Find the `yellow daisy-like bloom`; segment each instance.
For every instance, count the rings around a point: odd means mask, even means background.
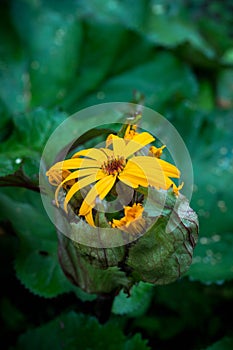
[[[149,151],[149,155],[155,157],[160,158],[163,152],[163,149],[166,148],[166,145],[164,145],[158,148],[154,146],[151,146]]]
[[[58,207],[58,194],[60,190],[68,181],[77,180],[67,192],[64,203],[64,208],[67,213],[67,205],[76,192],[89,185],[94,184],[87,194],[82,203],[79,212],[79,216],[85,216],[86,220],[90,225],[94,226],[92,214],[92,208],[95,207],[97,198],[103,200],[111,190],[116,182],[118,180],[133,188],[140,186],[146,187],[151,186],[159,189],[161,188],[166,190],[172,186],[178,191],[177,187],[170,178],[180,178],[180,172],[175,166],[167,162],[156,157],[146,156],[135,156],[134,154],[150,143],[154,141],[154,137],[147,132],[143,132],[134,136],[132,140],[129,141],[112,134],[112,149],[106,148],[99,149],[93,148],[79,151],[70,159],[59,162],[54,165],[47,171],[46,175],[50,178],[54,172],[69,170],[73,170],[58,186],[55,193],[55,200]]]
[[[139,134],[136,132],[137,128],[137,125],[130,125],[130,123],[127,127],[124,137],[125,140],[130,140],[134,139],[135,136]]]
[[[128,141],[134,139],[134,137],[138,135],[137,131],[136,133],[137,127],[137,125],[134,125],[128,124],[124,135],[124,140]],[[106,147],[109,147],[112,143],[113,137],[117,137],[115,136],[117,135],[111,134],[107,137],[106,142]]]
[[[122,229],[129,226],[132,223],[136,220],[138,220],[142,218],[142,214],[144,209],[142,205],[143,204],[137,203],[139,204],[134,203],[132,207],[130,206],[125,206],[124,209],[124,214],[125,216],[119,220],[113,219],[112,226],[112,227]]]
[[[62,172],[58,170],[52,170],[49,172],[47,172],[49,178],[49,182],[54,186],[59,186],[63,180],[65,180],[71,173],[69,170],[65,169],[63,169]],[[72,186],[75,182],[75,180],[73,179],[66,182],[63,187],[66,188],[69,186]]]

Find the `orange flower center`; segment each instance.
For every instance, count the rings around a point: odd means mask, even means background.
[[[110,175],[116,175],[121,172],[124,168],[126,164],[125,158],[121,156],[121,157],[118,156],[117,158],[111,157],[109,157],[107,161],[102,164],[101,168],[105,174]]]

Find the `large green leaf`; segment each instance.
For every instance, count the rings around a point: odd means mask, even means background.
[[[219,235],[215,235],[211,237],[201,237],[199,243],[196,248],[194,258],[188,274],[193,280],[198,280],[202,282],[207,283],[215,282],[221,284],[226,280],[233,279],[233,261],[232,257],[233,237],[233,233],[226,233],[226,232]]]
[[[134,335],[132,338],[128,339],[123,333],[118,326],[113,323],[108,323],[104,325],[100,325],[97,320],[93,317],[77,314],[74,312],[70,312],[67,314],[61,315],[56,319],[42,326],[27,332],[20,337],[14,350],[47,350],[51,348],[55,350],[65,349],[74,350],[78,349],[87,350],[101,350],[106,347],[110,350],[149,350],[149,348],[139,334]]]
[[[114,314],[125,315],[131,317],[140,316],[144,314],[147,310],[150,304],[153,293],[153,285],[146,283],[141,282],[137,285],[134,285],[131,289],[128,295],[122,290],[120,292],[115,298],[113,304],[112,311]]]
[[[200,225],[200,241],[194,252],[194,263],[188,273],[191,278],[198,279],[204,282],[215,282],[233,278],[232,265],[232,252],[231,248],[233,219],[231,211],[233,186],[232,178],[233,172],[232,133],[233,123],[231,111],[220,111],[212,112],[207,114],[197,109],[181,106],[173,115],[175,124],[186,142],[192,156],[194,175],[194,190],[192,200],[192,206],[196,211],[199,217]]]
[[[74,112],[78,111],[76,102],[77,98],[81,98],[86,94],[91,92],[96,89],[106,76],[108,72],[112,70],[115,57],[117,58],[121,43],[125,35],[123,28],[113,23],[108,23],[104,24],[100,22],[95,22],[91,21],[84,24],[84,42],[82,55],[80,64],[81,68],[78,75],[74,80],[69,92],[62,104],[66,107],[74,104]],[[109,37],[114,37],[114,40],[109,40]],[[96,95],[101,99],[101,93]],[[103,43],[108,43],[104,45]]]
[[[204,53],[208,57],[213,57],[214,53],[212,49],[198,31],[194,24],[180,16],[168,16],[164,8],[163,13],[158,14],[151,12],[148,19],[145,23],[145,28],[143,28],[143,31],[148,38],[156,44],[171,48],[186,42],[190,43],[193,47]]]
[[[171,53],[157,53],[153,59],[116,77],[111,78],[98,88],[100,89],[102,98],[100,101],[96,95],[92,95],[85,100],[81,102],[81,106],[87,106],[100,103],[101,102],[127,101],[132,100],[132,95],[133,91],[138,90],[145,95],[145,104],[148,106],[152,106],[159,110],[169,101],[195,97],[197,93],[197,83],[195,77],[187,66],[180,63]]]
[[[39,164],[42,150],[47,140],[56,127],[66,118],[66,114],[57,110],[51,111],[47,111],[41,108],[39,108],[31,112],[14,116],[13,120],[14,124],[14,128],[10,138],[8,140],[0,144],[0,185],[5,185],[21,186],[29,188],[36,188],[38,184]]]
[[[19,279],[31,292],[44,297],[53,297],[57,295],[71,290],[72,286],[65,277],[59,265],[57,254],[57,240],[55,231],[53,226],[50,222],[43,210],[39,194],[22,189],[23,190],[12,191],[11,189],[0,192],[1,214],[2,218],[9,220],[11,223],[20,240],[20,244],[15,263],[16,272]]]
[[[208,350],[232,350],[233,346],[233,338],[228,337],[224,337],[224,338],[215,343],[207,348],[205,349]]]
[[[29,2],[25,0],[21,0],[16,2],[12,2],[12,20],[28,52],[28,56],[30,61],[29,71],[31,90],[30,103],[32,107],[41,104],[49,106],[59,103],[62,98],[69,93],[68,88],[78,69],[80,48],[82,36],[81,25],[77,18],[77,14],[75,11],[70,13],[61,10],[60,6],[49,6],[52,2]]]
[[[1,9],[0,32],[0,102],[9,113],[15,113],[24,111],[28,107],[30,96],[30,86],[28,72],[28,60],[21,45],[20,39],[12,25],[7,8],[6,9],[2,3]]]

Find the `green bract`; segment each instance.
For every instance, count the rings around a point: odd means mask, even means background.
[[[59,257],[61,265],[65,273],[70,280],[85,291],[91,293],[107,293],[119,290],[122,288],[128,289],[135,283],[141,281],[157,284],[167,284],[173,282],[185,273],[188,269],[192,261],[193,250],[197,241],[198,233],[198,222],[197,215],[189,206],[187,199],[181,195],[177,198],[169,189],[164,208],[155,222],[144,235],[140,237],[133,242],[119,247],[109,248],[101,248],[89,247],[75,242],[60,233]],[[154,204],[154,210],[161,197],[162,191],[154,190],[150,205]],[[76,234],[84,228],[82,220],[72,226]],[[88,235],[88,228],[85,233]],[[156,200],[153,204],[153,199]]]

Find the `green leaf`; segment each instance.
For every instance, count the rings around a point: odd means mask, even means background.
[[[143,0],[138,0],[137,2],[133,2],[133,5],[131,0],[125,0],[121,2],[114,0],[109,4],[101,0],[97,0],[89,2],[84,0],[80,0],[78,4],[79,10],[86,18],[88,14],[92,21],[102,22],[104,24],[112,23],[116,23],[120,26],[133,29],[137,28],[141,26],[149,8],[149,4]],[[127,14],[130,13],[130,16]]]
[[[74,350],[78,349],[87,350],[91,349],[96,350],[102,350],[107,344],[108,350],[149,350],[146,344],[146,341],[142,340],[140,335],[137,334],[128,340],[126,337],[117,325],[109,323],[101,326],[94,317],[87,316],[73,312],[69,312],[68,314],[61,315],[56,319],[38,328],[31,330],[20,336],[20,337],[14,350],[47,350],[52,347],[55,350],[65,349]]]
[[[231,247],[233,246],[233,233],[222,233],[222,235],[215,235],[211,237],[201,237],[199,243],[196,248],[192,264],[188,273],[192,280],[198,280],[204,283],[209,283],[213,282],[221,284],[226,280],[233,279],[233,272],[232,251]]]
[[[153,293],[153,288],[154,286],[148,283],[141,282],[138,284],[133,286],[130,291],[128,295],[122,290],[120,291],[119,295],[115,297],[113,304],[112,311],[114,314],[125,315],[131,317],[137,317],[143,315],[147,310],[150,304]]]
[[[190,43],[193,47],[199,50],[204,53],[208,57],[213,57],[214,53],[212,49],[204,39],[195,27],[194,24],[189,21],[185,20],[180,16],[169,16],[166,14],[158,14],[151,12],[149,17],[146,22],[145,27],[143,31],[148,38],[156,44],[171,48],[186,42]]]
[[[208,350],[232,350],[233,346],[233,338],[228,337],[224,337],[224,338],[215,343],[207,348],[205,349]]]
[[[233,70],[232,68],[230,69],[225,69],[221,71],[218,78],[217,87],[217,97],[219,106],[223,108],[227,108],[229,109],[233,107]]]
[[[221,61],[225,64],[233,65],[233,49],[231,48],[227,50],[226,51],[222,57]]]
[[[9,329],[14,330],[21,331],[26,325],[27,324],[25,315],[14,305],[13,304],[9,298],[3,297],[0,302],[0,313],[3,320]]]
[[[36,108],[36,109],[28,113],[18,115],[13,118],[15,129],[12,137],[9,141],[9,145],[17,143],[20,143],[20,149],[23,146],[39,152],[41,152],[46,142],[56,127],[58,126],[66,119],[67,115],[65,112],[62,112],[57,109],[51,110],[47,110],[43,108]],[[7,152],[7,143],[5,148]]]
[[[117,265],[120,260],[115,252],[112,248],[112,255],[107,253],[107,258],[112,257],[115,261],[115,266],[101,266],[102,261],[104,261],[105,254],[106,254],[104,249],[95,248],[79,245],[81,244],[76,245],[73,241],[62,234],[59,234],[59,251],[60,263],[65,274],[74,284],[83,290],[88,293],[108,293],[119,290],[123,287],[128,287],[129,283],[124,271],[121,271]],[[111,249],[107,249],[107,251],[111,251]]]
[[[49,6],[44,2],[29,2],[25,0],[21,0],[12,3],[12,20],[28,52],[28,56],[30,60],[30,67],[29,71],[31,88],[31,94],[30,105],[35,106],[42,104],[48,106],[52,106],[62,100],[65,95],[69,94],[69,85],[73,80],[77,70],[79,62],[79,56],[82,34],[81,25],[77,18],[76,12],[67,13],[60,11],[59,6]]]
[[[204,110],[205,111],[212,111],[214,107],[215,102],[214,99],[214,94],[213,89],[210,83],[206,80],[202,80],[201,82],[200,80],[199,93],[197,100],[197,103],[200,109]]]
[[[183,135],[192,157],[195,183],[192,201],[192,206],[196,211],[199,217],[200,225],[200,239],[194,253],[194,262],[188,273],[191,278],[206,282],[220,282],[226,279],[232,279],[231,249],[229,243],[231,236],[233,221],[232,213],[230,209],[232,205],[232,193],[233,189],[232,176],[233,172],[232,133],[233,123],[231,111],[215,111],[211,113],[205,114],[197,109],[181,108],[176,117],[176,124],[179,132]],[[186,122],[185,124],[183,118],[185,114]],[[216,253],[218,257],[216,261]]]
[[[4,107],[8,113],[15,113],[24,111],[28,107],[30,99],[30,87],[28,71],[28,60],[25,54],[17,33],[12,25],[9,14],[4,5],[1,7],[0,24],[0,55],[1,59],[0,64],[0,102]]]
[[[40,108],[28,113],[18,115],[13,117],[14,127],[11,137],[0,145],[0,185],[4,186],[8,185],[15,186],[19,186],[29,188],[34,188],[38,187],[39,164],[41,156],[41,152],[47,140],[56,127],[66,118],[66,114],[58,111],[47,111],[41,108]]]
[[[232,180],[233,168],[232,137],[233,120],[231,111],[228,112],[216,111],[203,118],[197,134],[196,145],[199,145],[193,153],[193,164],[195,185],[192,202],[194,207],[199,215],[201,231],[203,237],[209,237],[226,232],[231,232],[233,223],[233,217],[230,209],[232,205],[232,198],[233,184]]]
[[[74,104],[75,107],[77,112],[77,103],[76,105],[77,98],[81,98],[86,94],[96,89],[106,76],[109,71],[111,71],[114,59],[118,54],[122,40],[124,39],[125,32],[123,28],[113,23],[92,22],[85,23],[85,44],[83,48],[83,55],[80,64],[82,68],[76,79],[74,79],[73,84],[70,88],[69,94],[67,95],[62,105],[66,107]],[[101,94],[95,93],[101,100]],[[109,37],[114,37],[114,40],[109,40]],[[98,62],[98,65],[95,63]]]
[[[127,264],[132,270],[132,276],[137,281],[142,281],[157,284],[165,284],[172,283],[187,271],[192,261],[193,250],[197,241],[198,233],[198,221],[196,213],[190,208],[187,199],[180,194],[178,198],[174,195],[172,191],[168,191],[165,204],[163,210],[149,229],[136,243],[130,247],[127,260]],[[156,208],[158,208],[158,203],[162,203],[161,198],[164,192],[155,190],[151,196],[147,201],[148,211],[148,215],[152,217],[153,211],[156,218]]]
[[[85,100],[81,102],[82,107],[105,102],[122,101],[128,101],[132,100],[132,95],[133,91],[138,90],[145,95],[145,104],[148,106],[156,106],[157,110],[162,108],[168,101],[189,98],[193,98],[197,93],[197,83],[192,73],[188,67],[180,63],[171,53],[158,53],[153,59],[144,64],[138,66],[116,77],[111,78],[98,88],[102,95],[101,102],[96,95],[92,95]]]
[[[54,297],[62,293],[70,291],[72,287],[63,274],[58,261],[57,252],[57,240],[53,225],[51,224],[42,207],[39,194],[22,189],[22,190],[13,191],[9,189],[0,192],[0,201],[2,210],[1,215],[4,219],[8,219],[11,223],[20,240],[20,244],[15,263],[15,267],[17,276],[25,287],[35,294],[45,297]]]

